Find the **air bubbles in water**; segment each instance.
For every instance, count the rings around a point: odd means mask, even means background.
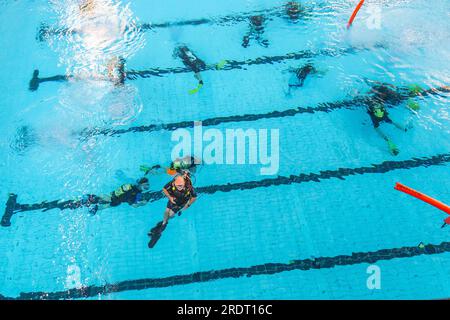
[[[86,0],[82,1],[52,0],[52,4],[58,19],[56,29],[64,32],[58,32],[59,36],[48,40],[60,55],[60,64],[65,65],[67,69],[67,74],[82,78],[107,78],[107,66],[110,61],[119,57],[127,59],[134,55],[136,51],[143,47],[145,43],[144,37],[130,8],[129,4],[125,5],[119,1],[107,0]]]

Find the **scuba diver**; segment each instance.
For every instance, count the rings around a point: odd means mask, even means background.
[[[185,66],[193,71],[195,78],[198,80],[198,84],[197,88],[190,90],[189,93],[192,94],[197,92],[201,89],[204,84],[201,76],[200,71],[205,70],[207,66],[204,61],[199,58],[185,45],[181,45],[174,50],[174,55],[180,58]]]
[[[166,168],[166,171],[169,175],[173,175],[187,171],[191,173],[195,173],[197,167],[201,161],[192,156],[186,156],[182,158],[178,158],[171,162],[168,168]],[[149,167],[145,165],[141,165],[140,170],[144,172],[144,176],[156,170],[165,169],[161,165],[156,165]]]
[[[107,66],[108,74],[108,79],[116,86],[120,86],[124,84],[125,82],[126,75],[125,70],[125,59],[121,57],[114,57],[109,61]]]
[[[149,201],[144,199],[143,198],[143,192],[149,189],[149,182],[148,178],[144,177],[136,181],[136,184],[125,184],[121,186],[116,190],[107,195],[96,196],[92,195],[85,195],[79,205],[89,207],[89,211],[92,215],[96,214],[98,210],[102,210],[106,208],[118,206],[123,203],[127,203],[132,206],[136,208],[144,205]]]
[[[305,81],[308,76],[316,74],[322,75],[326,72],[324,71],[320,71],[311,63],[307,63],[307,64],[299,68],[290,68],[288,71],[293,74],[289,80],[287,96],[291,96],[291,89],[294,88],[298,88],[303,87]]]
[[[387,142],[389,150],[393,155],[398,155],[399,151],[393,141],[382,132],[379,127],[380,123],[384,122],[392,124],[399,129],[406,132],[407,128],[400,125],[392,120],[389,116],[389,114],[383,104],[379,103],[374,103],[376,104],[371,105],[366,109],[372,121],[372,123],[377,133]]]
[[[287,16],[292,22],[296,23],[298,20],[300,16],[304,11],[304,8],[296,1],[290,1],[286,3],[285,8],[285,12]]]
[[[162,191],[169,201],[168,202],[164,214],[163,221],[158,222],[156,226],[152,228],[148,234],[150,238],[150,240],[148,244],[149,248],[153,248],[161,236],[162,233],[166,228],[169,219],[173,218],[176,213],[180,216],[182,212],[189,208],[197,199],[197,195],[191,181],[189,173],[185,171],[185,173],[176,175],[170,182],[165,185]]]
[[[242,46],[246,49],[249,45],[250,39],[254,39],[262,46],[267,48],[269,45],[269,43],[267,39],[263,39],[262,36],[264,33],[264,26],[265,20],[264,16],[260,15],[256,16],[251,16],[249,20],[250,20],[249,31],[243,38]]]
[[[407,108],[414,112],[418,111],[420,108],[419,104],[412,100],[411,97],[416,96],[420,96],[423,89],[416,85],[413,85],[407,88],[404,87],[400,88],[390,84],[375,82],[371,89],[370,93],[372,94],[367,110],[373,125],[377,133],[387,142],[390,153],[395,156],[399,154],[399,150],[392,140],[380,130],[380,124],[384,122],[387,123],[392,124],[400,130],[406,132],[410,126],[409,125],[403,126],[391,119],[386,108],[387,104],[393,106],[401,104],[404,100],[408,99]]]

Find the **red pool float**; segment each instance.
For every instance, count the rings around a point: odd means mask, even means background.
[[[358,4],[354,11],[353,12],[349,20],[347,25],[347,29],[352,25],[353,21],[354,20],[356,16],[363,4],[365,0],[361,0]]]
[[[450,206],[447,205],[435,199],[415,190],[397,182],[394,188],[400,191],[410,195],[429,204],[434,206],[450,215]],[[441,227],[443,227],[448,224],[450,224],[450,216],[443,221],[445,222],[443,226]]]

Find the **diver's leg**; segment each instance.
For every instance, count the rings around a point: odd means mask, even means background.
[[[302,77],[300,80],[299,86],[302,87],[303,87],[304,83],[306,77]]]
[[[381,130],[379,127],[375,127],[375,131],[385,140],[388,141],[389,139]]]
[[[391,123],[400,130],[401,130],[406,132],[407,130],[407,128],[406,127],[401,125],[398,123],[394,121],[391,122]]]
[[[196,72],[194,75],[194,76],[199,82],[199,84],[203,85],[203,82],[200,72]]]
[[[171,210],[173,209],[167,208],[166,209],[164,213],[163,224],[163,225],[167,224],[169,219],[170,219],[175,215],[174,211]]]
[[[382,132],[379,128],[380,127],[375,127],[375,131],[387,142],[390,153],[394,155],[397,155],[399,152],[398,148],[396,146],[391,139]]]

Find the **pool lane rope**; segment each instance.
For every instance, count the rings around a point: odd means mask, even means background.
[[[365,0],[361,0],[356,7],[351,16],[347,24],[347,28],[348,30],[351,26],[357,14],[364,3]]]
[[[433,198],[415,190],[402,184],[397,182],[394,188],[395,189],[399,191],[403,192],[414,197],[427,203],[445,212],[450,215],[450,206],[447,205]],[[450,224],[450,217],[449,217],[444,220],[444,225],[443,223],[442,228],[449,224]]]

